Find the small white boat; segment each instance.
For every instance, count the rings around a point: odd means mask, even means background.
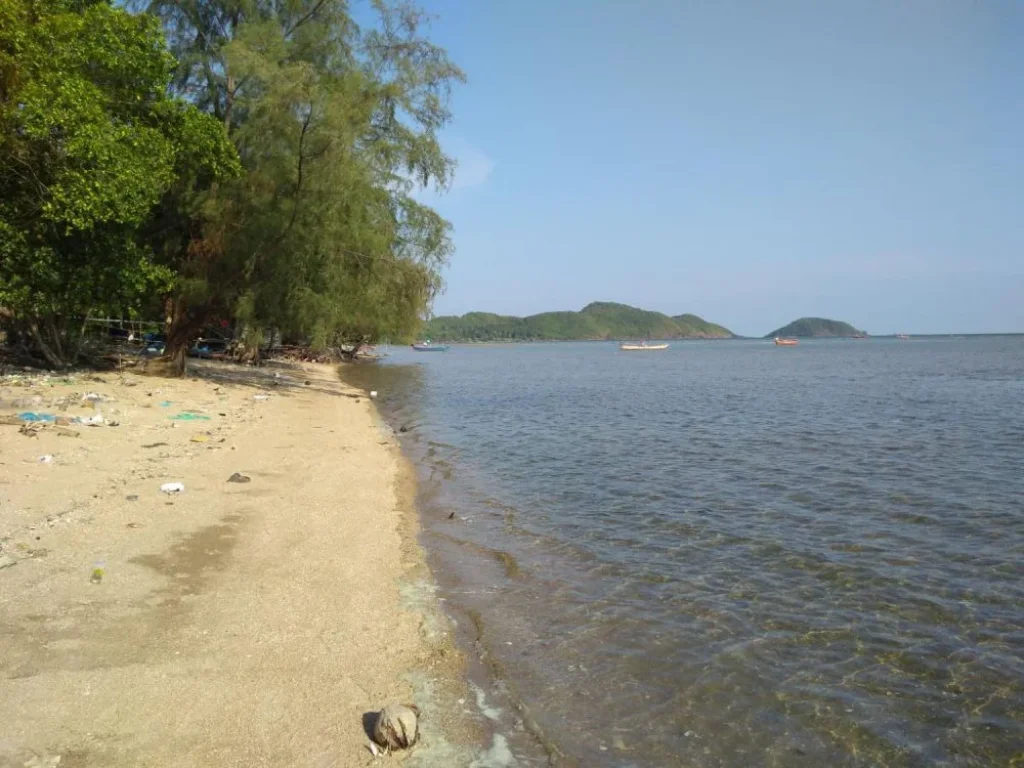
[[[638,344],[624,343],[620,344],[620,350],[625,351],[650,351],[663,350],[668,348],[670,344],[649,344],[645,341]]]
[[[411,345],[413,350],[420,352],[447,352],[450,345],[433,343],[429,338],[425,341]]]

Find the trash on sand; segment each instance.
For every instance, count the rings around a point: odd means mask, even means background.
[[[373,739],[379,745],[389,749],[404,749],[414,745],[418,738],[418,724],[419,710],[416,706],[397,704],[393,703],[386,706],[378,714],[373,730]]]
[[[82,401],[99,402],[107,401],[109,398],[106,397],[97,393],[87,393],[82,396]]]
[[[89,426],[99,426],[104,424],[104,419],[101,413],[97,413],[87,417],[79,417],[74,420],[73,423]]]
[[[19,433],[31,437],[36,436],[43,428],[45,424],[39,423],[23,423],[19,430]]]
[[[371,741],[372,742],[368,742],[367,747],[371,753],[374,757],[378,757],[381,753],[375,743]]]
[[[184,484],[180,482],[172,482],[168,483],[165,483],[160,486],[160,491],[166,494],[171,495],[183,492],[185,488]]]
[[[47,464],[52,463],[53,459],[53,455],[47,454],[39,457],[38,462],[40,463]]]
[[[179,421],[192,421],[199,420],[206,421],[211,420],[209,416],[204,415],[191,412],[182,412],[168,418]]]
[[[173,404],[171,403],[173,402],[165,400],[160,403],[160,407],[169,407]]]
[[[377,398],[378,394],[379,393],[375,390],[371,390],[369,394],[369,398],[373,399]]]
[[[94,584],[98,584],[102,582],[105,570],[104,563],[100,562],[95,564],[91,574],[90,581]]]
[[[14,415],[5,415],[0,417],[0,424],[8,425],[13,426],[20,426],[23,422],[18,416]]]
[[[252,480],[250,477],[240,473],[235,472],[228,478],[228,482],[237,483],[248,483]]]
[[[19,419],[24,422],[54,422],[57,418],[55,415],[47,413],[40,413],[28,411],[18,414]]]
[[[254,395],[253,399],[257,401],[264,401],[269,399],[269,395],[267,394],[258,394]]]
[[[208,435],[197,435],[190,438],[191,442],[198,443],[204,443],[209,442],[210,438]]]

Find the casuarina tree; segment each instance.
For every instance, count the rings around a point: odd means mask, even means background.
[[[231,317],[247,343],[256,347],[272,332],[322,346],[412,334],[441,284],[440,271],[451,251],[450,224],[413,195],[419,186],[447,187],[455,167],[438,142],[438,132],[450,121],[449,90],[464,77],[443,51],[423,36],[426,17],[413,6],[371,3],[372,19],[361,27],[341,0],[156,0],[148,9],[161,20],[178,63],[173,91],[207,112],[227,129],[245,171],[236,179],[221,183],[199,218],[179,230],[183,238],[162,262],[175,276],[168,353],[181,366],[188,343],[211,318]]]

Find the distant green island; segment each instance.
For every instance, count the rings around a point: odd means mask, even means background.
[[[806,317],[792,322],[767,334],[764,338],[783,337],[805,338],[820,337],[855,337],[866,336],[866,333],[845,322],[822,318]]]
[[[482,312],[472,312],[459,316],[438,316],[427,322],[422,331],[425,338],[463,342],[569,340],[636,339],[725,339],[737,337],[731,331],[692,314],[672,316],[611,302],[593,302],[579,311],[546,312],[525,317],[506,316]]]

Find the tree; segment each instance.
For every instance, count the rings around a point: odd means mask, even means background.
[[[155,19],[134,15],[99,0],[0,0],[0,304],[51,365],[66,366],[78,358],[86,319],[93,313],[125,313],[172,284],[173,271],[155,260],[150,245],[138,238],[139,228],[171,187],[196,189],[238,172],[237,158],[220,123],[185,102],[167,95],[174,62]]]
[[[167,351],[182,366],[187,343],[211,316],[230,314],[253,344],[273,330],[320,346],[412,334],[441,285],[440,270],[451,251],[450,224],[411,196],[415,185],[448,185],[454,164],[442,151],[436,134],[451,118],[448,105],[451,86],[464,78],[444,52],[421,36],[425,16],[412,6],[374,2],[378,23],[370,29],[359,29],[340,0],[157,0],[149,7],[163,22],[179,65],[173,87],[227,127],[246,171],[240,179],[220,186],[210,217],[166,263],[178,276]]]

